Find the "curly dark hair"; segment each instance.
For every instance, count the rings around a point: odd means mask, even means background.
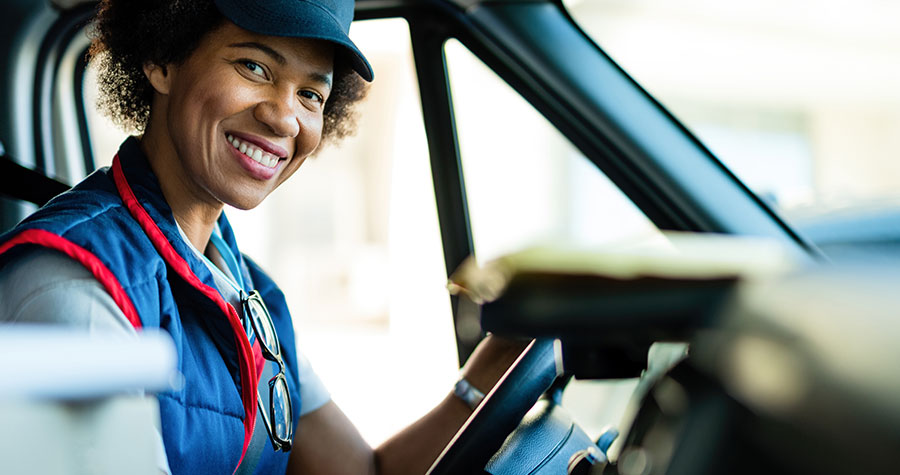
[[[147,125],[154,91],[143,71],[143,64],[150,63],[159,65],[183,63],[199,45],[202,39],[226,21],[211,0],[104,0],[100,3],[90,34],[92,41],[88,57],[98,68],[98,83],[100,91],[98,106],[113,122],[127,130],[142,132]],[[322,143],[338,140],[355,132],[356,122],[355,105],[364,98],[368,90],[368,84],[337,54],[335,64],[332,92],[325,106]]]

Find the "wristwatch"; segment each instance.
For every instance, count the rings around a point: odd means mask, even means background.
[[[465,378],[461,378],[454,386],[453,394],[469,406],[472,410],[476,409],[484,398],[485,394],[473,386]]]

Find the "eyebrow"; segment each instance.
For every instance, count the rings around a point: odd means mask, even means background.
[[[245,48],[256,49],[269,56],[280,65],[285,65],[287,62],[286,58],[274,49],[264,44],[250,41],[252,42],[242,42],[229,44],[229,47],[238,48]],[[328,75],[316,72],[314,72],[309,75],[312,80],[325,84],[330,88],[333,85],[331,79]]]
[[[332,83],[331,79],[328,75],[320,73],[310,73],[309,75],[310,79],[321,83],[328,86],[330,88],[332,87]]]
[[[234,43],[229,45],[229,47],[238,48],[249,48],[258,50],[269,56],[281,65],[287,64],[285,57],[272,48],[264,44],[256,42],[241,42],[239,43]]]

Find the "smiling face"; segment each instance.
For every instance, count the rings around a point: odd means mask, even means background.
[[[142,142],[168,201],[174,207],[188,207],[199,204],[221,208],[222,202],[241,209],[253,208],[297,170],[309,154],[315,150],[321,140],[324,106],[331,89],[334,50],[331,43],[315,40],[266,36],[252,33],[228,22],[210,33],[183,63],[163,67],[148,65],[145,70],[156,92],[151,110],[150,120]]]

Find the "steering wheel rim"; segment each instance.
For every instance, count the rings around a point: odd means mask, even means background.
[[[465,473],[482,473],[489,460],[500,448],[508,435],[516,428],[523,417],[551,385],[560,372],[555,356],[555,340],[548,339],[533,340],[506,372],[448,444],[427,473],[431,475],[451,475]]]

